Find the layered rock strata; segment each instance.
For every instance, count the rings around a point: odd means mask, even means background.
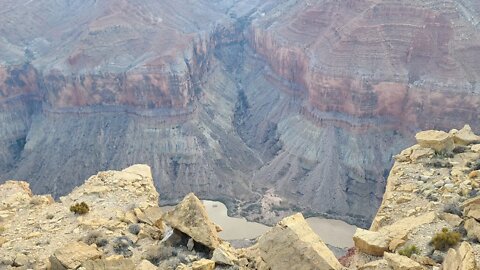
[[[201,197],[225,201],[231,211],[272,224],[298,207],[306,212],[339,218],[367,227],[381,201],[393,155],[413,142],[413,134],[420,129],[452,129],[452,123],[469,122],[478,127],[479,83],[479,6],[473,0],[419,1],[368,0],[356,1],[229,1],[119,1],[115,3],[94,1],[9,0],[2,3],[0,50],[0,180],[27,179],[36,193],[52,193],[55,198],[64,195],[90,175],[102,170],[123,168],[134,163],[150,163],[163,202],[176,202],[192,190]],[[282,199],[280,206],[268,203],[270,193]],[[62,176],[62,167],[71,171],[69,179]]]

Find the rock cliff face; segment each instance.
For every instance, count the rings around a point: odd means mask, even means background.
[[[5,1],[1,19],[0,60],[0,179],[28,179],[34,192],[64,195],[89,175],[111,168],[120,169],[135,163],[149,163],[163,201],[172,203],[192,191],[202,197],[225,201],[232,211],[273,223],[279,218],[267,212],[273,206],[264,203],[270,193],[282,198],[282,207],[337,217],[367,227],[380,204],[392,156],[412,142],[413,134],[420,129],[452,129],[452,123],[468,122],[478,128],[480,52],[478,29],[480,6],[472,0],[422,1],[269,1],[116,1],[25,1]],[[69,176],[65,177],[61,168],[68,168]]]
[[[431,130],[418,133],[416,137],[418,144],[406,149],[399,154],[388,178],[386,191],[380,208],[369,230],[358,229],[353,238],[357,252],[350,264],[350,269],[437,269],[441,266],[445,269],[478,269],[480,261],[480,246],[477,242],[480,217],[476,214],[480,207],[479,186],[480,136],[475,135],[468,125],[461,130],[453,130],[449,133]]]

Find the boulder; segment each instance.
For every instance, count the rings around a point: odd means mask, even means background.
[[[84,262],[91,260],[99,259],[101,257],[102,253],[95,248],[91,246],[89,246],[82,242],[73,242],[61,248],[56,250],[53,255],[49,259],[52,266],[52,270],[76,269]]]
[[[416,134],[415,138],[416,138],[418,144],[422,147],[426,148],[430,148],[438,152],[448,152],[454,150],[454,141],[451,134],[447,133],[443,131],[431,130],[423,131]]]
[[[18,267],[27,266],[29,262],[28,258],[25,254],[19,253],[18,253],[15,258],[13,264],[14,266]]]
[[[480,142],[480,136],[475,135],[469,125],[465,125],[460,131],[453,133],[453,137],[455,144],[464,145],[468,145]]]
[[[418,216],[409,217],[401,219],[393,223],[393,224],[382,227],[378,230],[381,234],[382,233],[393,240],[396,239],[401,239],[405,240],[410,232],[414,229],[422,225],[430,223],[434,221],[436,217],[435,212],[428,212],[428,213]]]
[[[475,204],[470,206],[466,208],[465,208],[464,212],[466,217],[468,217],[476,219],[478,221],[480,221],[480,206],[479,204]]]
[[[253,248],[255,253],[259,255],[265,263],[268,268],[279,270],[302,269],[307,270],[312,269],[341,269],[342,267],[332,252],[319,237],[310,227],[301,213],[285,218],[258,239],[257,243]]]
[[[470,238],[473,238],[477,240],[480,240],[480,223],[475,220],[475,219],[472,218],[465,220],[464,227],[467,232],[467,236]]]
[[[476,264],[475,257],[472,246],[468,242],[463,242],[457,250],[451,248],[448,252],[443,263],[443,269],[454,270],[473,270],[478,269]]]
[[[172,210],[168,212],[164,215],[163,220],[170,226],[186,234],[192,238],[197,242],[202,244],[212,249],[218,248],[220,242],[215,225],[208,217],[206,210],[202,202],[192,193],[190,193]]]
[[[451,226],[455,227],[460,225],[463,220],[457,215],[449,213],[443,212],[439,214],[439,218],[445,221],[451,225]]]
[[[393,270],[421,270],[423,269],[421,265],[413,260],[405,256],[400,255],[398,254],[385,252],[384,254],[384,258],[388,263],[389,266],[393,268]]]
[[[203,259],[193,262],[192,266],[192,270],[214,270],[215,268],[215,262],[211,260],[206,259]]]
[[[389,244],[391,239],[381,233],[362,229],[358,227],[353,237],[354,242],[357,249],[362,252],[368,254],[375,256],[382,256],[384,252],[388,250]]]
[[[394,269],[392,267],[388,265],[388,262],[384,259],[379,260],[373,261],[363,265],[358,268],[360,270],[390,270]]]
[[[212,258],[213,261],[218,264],[228,265],[232,265],[233,266],[235,261],[237,261],[237,259],[233,252],[232,248],[226,243],[222,243],[219,247],[214,250]]]
[[[138,266],[134,269],[137,270],[157,270],[158,268],[149,261],[147,260],[142,260]]]
[[[105,259],[89,260],[83,263],[82,262],[82,267],[86,270],[130,270],[135,269],[135,266],[132,260],[127,258],[123,258],[123,256],[113,256]]]

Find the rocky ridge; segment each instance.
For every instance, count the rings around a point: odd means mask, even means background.
[[[382,204],[369,230],[358,229],[354,236],[355,247],[357,252],[351,262],[350,269],[442,269],[446,270],[467,269],[480,269],[480,248],[478,234],[480,226],[480,218],[477,214],[480,208],[480,197],[478,192],[480,185],[480,137],[473,133],[467,124],[463,129],[448,132],[432,130],[420,132],[416,136],[418,144],[406,149],[395,157],[396,161],[390,173]],[[457,239],[447,246],[435,246],[432,242],[436,234],[443,234]]]

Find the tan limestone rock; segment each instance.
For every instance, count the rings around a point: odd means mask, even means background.
[[[259,238],[257,244],[251,249],[255,249],[257,253],[263,260],[268,268],[278,270],[303,269],[307,270],[322,269],[342,269],[341,265],[332,253],[320,238],[309,226],[301,213],[283,219],[275,226]]]
[[[384,258],[393,269],[394,270],[422,270],[422,266],[418,263],[408,257],[393,253],[386,253],[388,252],[384,253]]]
[[[123,256],[117,257],[118,256],[114,256],[103,259],[91,260],[85,261],[87,262],[82,263],[82,267],[86,270],[130,270],[135,269],[135,266],[132,260],[128,258],[123,258]]]
[[[436,152],[449,151],[453,150],[454,146],[454,141],[451,135],[443,131],[431,130],[426,131],[422,131],[417,133],[415,137],[419,145],[425,148],[430,148],[436,151]]]
[[[139,265],[136,266],[135,270],[157,270],[158,268],[150,262],[147,260],[142,260]]]
[[[480,205],[476,204],[475,204],[466,208],[464,212],[465,212],[465,216],[468,217],[476,219],[478,221],[480,221]]]
[[[430,223],[435,220],[436,216],[435,212],[429,212],[418,217],[414,216],[401,219],[390,225],[385,226],[380,228],[378,231],[391,238],[392,239],[406,239],[407,235],[414,229],[422,225]]]
[[[449,249],[446,257],[443,263],[443,269],[454,270],[474,270],[478,269],[476,264],[475,257],[472,246],[468,242],[463,242],[457,250],[453,249]]]
[[[392,267],[388,265],[388,262],[384,259],[379,260],[373,261],[363,265],[358,268],[360,270],[390,270],[394,269]]]
[[[230,265],[234,265],[235,261],[237,261],[237,259],[235,255],[234,254],[233,248],[230,247],[228,243],[225,242],[215,249],[212,256],[212,260],[214,261],[218,264]]]
[[[82,263],[88,260],[92,260],[97,259],[101,257],[102,253],[95,248],[87,245],[82,242],[73,242],[61,248],[56,250],[52,256],[50,257],[50,261],[52,265],[52,270],[61,269],[75,269],[79,267]]]
[[[390,239],[385,235],[381,233],[362,229],[358,227],[353,237],[354,242],[357,249],[364,253],[376,256],[382,256],[384,252],[388,250]]]
[[[215,225],[208,217],[206,210],[202,202],[192,193],[190,193],[172,210],[166,213],[163,219],[168,225],[188,235],[196,241],[210,248],[214,249],[219,246],[220,242]]]
[[[193,262],[192,266],[192,270],[214,270],[215,268],[215,262],[211,260],[206,259],[203,259]]]
[[[471,146],[471,150],[476,153],[480,153],[480,144],[476,144]]]
[[[467,232],[468,237],[474,238],[478,240],[480,240],[480,223],[475,220],[476,219],[471,218],[467,220],[466,220],[464,224],[464,227]]]
[[[454,214],[443,212],[439,214],[439,218],[445,221],[451,225],[451,226],[455,227],[459,225],[464,220],[458,216]]]
[[[453,137],[455,144],[464,145],[469,145],[475,143],[479,143],[480,141],[480,136],[475,135],[469,125],[465,125],[461,130],[455,133],[454,133]]]

